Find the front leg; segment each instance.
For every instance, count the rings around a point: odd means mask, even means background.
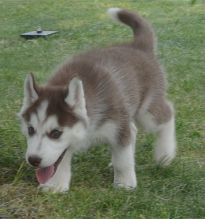
[[[137,186],[137,182],[135,170],[135,146],[136,136],[137,130],[134,124],[135,123],[130,123],[130,132],[129,143],[125,145],[117,145],[113,147],[112,154],[112,162],[114,169],[114,184],[115,186],[124,188],[129,189],[135,188]]]
[[[55,173],[45,184],[40,184],[39,187],[41,189],[44,191],[50,191],[54,193],[63,192],[65,192],[69,190],[69,188],[71,177],[71,163],[72,155],[71,151],[67,150],[63,158],[59,164]]]

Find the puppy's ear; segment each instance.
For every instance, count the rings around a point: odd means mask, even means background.
[[[23,104],[21,109],[19,113],[20,116],[31,104],[37,100],[39,96],[38,93],[36,84],[34,78],[33,73],[32,75],[31,73],[27,75],[25,80],[24,83],[24,95]]]
[[[70,82],[68,86],[68,93],[65,99],[65,102],[74,109],[74,112],[78,115],[82,117],[87,120],[87,115],[86,102],[84,93],[83,84],[81,80],[76,77],[70,81]]]
[[[28,74],[25,80],[24,85],[24,97],[28,104],[30,104],[37,100],[39,96],[38,96],[36,83],[35,82],[33,74]]]

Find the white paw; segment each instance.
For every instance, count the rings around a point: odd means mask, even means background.
[[[131,173],[131,174],[122,175],[118,175],[114,177],[114,187],[119,188],[124,188],[128,190],[131,190],[136,188],[137,186],[137,181],[135,173]]]
[[[166,166],[170,165],[170,164],[175,157],[175,154],[160,154],[160,157],[159,155],[155,155],[155,158],[157,165],[166,167]]]
[[[68,186],[59,186],[48,184],[41,184],[37,187],[40,189],[44,192],[60,193],[63,193],[68,191],[69,190]]]
[[[120,188],[128,190],[134,190],[136,188],[136,184],[135,186],[130,186],[126,184],[118,183],[114,183],[114,187],[117,188],[122,189]]]
[[[163,148],[157,147],[155,151],[155,155],[154,155],[157,165],[163,166],[165,167],[169,165],[170,165],[170,164],[175,157],[176,155],[175,147],[171,146],[173,147],[169,146],[171,147]]]
[[[41,184],[37,187],[40,189],[44,192],[60,193],[63,193],[69,190],[69,188],[68,184],[64,183],[56,182],[51,180],[49,181],[48,182],[44,184]]]

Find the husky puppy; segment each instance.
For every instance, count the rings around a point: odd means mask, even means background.
[[[71,178],[71,158],[74,153],[89,146],[97,141],[105,142],[111,144],[112,162],[114,170],[114,186],[126,188],[135,188],[137,184],[134,158],[137,129],[135,124],[141,124],[148,131],[156,133],[157,137],[154,156],[157,163],[165,166],[169,164],[175,156],[176,147],[175,136],[175,122],[173,108],[166,98],[166,87],[165,74],[160,66],[154,53],[154,43],[155,39],[153,31],[149,23],[136,13],[117,8],[110,8],[108,12],[112,18],[131,27],[135,38],[130,42],[101,49],[95,49],[74,57],[60,67],[44,86],[37,85],[32,74],[28,75],[25,80],[23,105],[19,113],[23,132],[27,139],[27,146],[26,159],[28,163],[36,168],[36,176],[41,188],[55,192],[63,192],[69,189]]]

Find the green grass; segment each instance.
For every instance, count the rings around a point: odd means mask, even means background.
[[[204,117],[205,113],[204,94],[205,77],[204,58],[204,39],[205,35],[204,22],[205,5],[200,1],[196,1],[194,5],[188,0],[160,0],[156,1],[140,0],[119,1],[97,0],[93,1],[83,0],[57,0],[28,0],[0,0],[0,157],[0,216],[4,215],[13,218],[27,219],[32,218],[61,219],[65,218],[78,219],[84,218],[131,219],[192,219],[205,218],[205,172]],[[26,147],[25,138],[21,135],[16,115],[21,105],[23,89],[23,82],[27,73],[34,72],[39,81],[43,82],[51,73],[56,66],[74,53],[93,47],[100,47],[117,42],[121,42],[132,37],[131,31],[125,27],[114,24],[107,17],[105,13],[106,8],[115,6],[137,10],[152,22],[158,37],[158,54],[168,73],[169,87],[169,96],[175,104],[178,147],[178,154],[172,165],[165,169],[156,168],[152,159],[152,152],[153,136],[144,135],[140,130],[138,137],[136,159],[137,165],[138,187],[136,191],[129,192],[112,188],[113,172],[108,166],[110,159],[109,150],[104,146],[91,149],[86,153],[76,155],[73,160],[73,177],[70,191],[65,194],[45,194],[38,191],[33,169],[27,166],[24,160],[24,154]],[[39,25],[46,29],[56,30],[60,33],[47,39],[25,40],[19,37],[20,33],[36,29]]]

